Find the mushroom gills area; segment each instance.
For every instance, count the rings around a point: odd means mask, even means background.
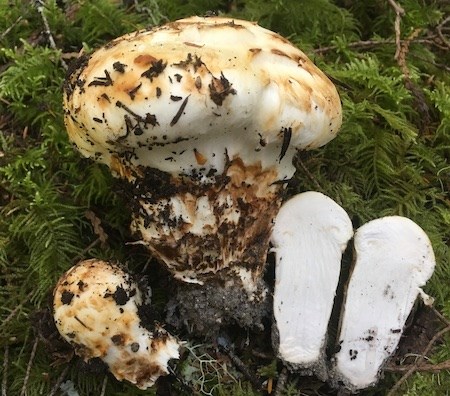
[[[375,384],[379,378],[381,368],[390,355],[395,351],[403,331],[404,326],[419,293],[423,293],[421,288],[432,275],[435,265],[435,259],[431,244],[426,234],[417,224],[406,218],[394,216],[371,221],[357,230],[354,240],[356,259],[347,290],[341,320],[341,326],[338,336],[338,351],[333,360],[333,379],[336,384],[340,382],[353,391],[365,388]]]
[[[340,274],[342,254],[353,234],[351,220],[342,207],[321,193],[307,192],[295,196],[283,204],[276,218],[272,234],[272,242],[276,260],[275,287],[273,301],[275,324],[273,338],[273,342],[280,358],[292,368],[307,373],[314,373],[322,379],[326,379],[325,350],[327,339],[327,329],[333,305]]]
[[[272,220],[280,206],[282,192],[286,182],[278,180],[278,173],[275,167],[263,169],[260,164],[246,164],[239,157],[229,161],[224,172],[219,175],[211,176],[207,183],[200,174],[197,179],[194,175],[172,175],[153,169],[146,169],[142,178],[130,182],[130,202],[135,202],[133,229],[139,232],[144,243],[159,260],[165,263],[175,277],[186,282],[201,283],[211,278],[222,279],[224,284],[238,284],[251,296],[258,290],[258,281],[264,269],[272,226]]]
[[[139,310],[146,302],[145,297],[129,274],[117,265],[94,259],[83,261],[73,267],[61,277],[54,291],[53,307],[55,324],[62,337],[74,347],[75,353],[86,361],[93,358],[100,358],[105,362],[116,379],[129,381],[141,389],[145,389],[153,385],[160,376],[168,374],[168,361],[179,357],[180,342],[156,324],[151,331],[143,325]]]

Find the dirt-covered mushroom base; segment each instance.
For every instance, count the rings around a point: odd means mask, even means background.
[[[245,290],[235,284],[230,286],[222,285],[217,282],[211,282],[205,285],[189,284],[180,284],[176,295],[171,300],[168,305],[167,323],[179,328],[186,326],[191,333],[204,335],[208,338],[215,338],[223,327],[237,323],[244,327],[260,330],[264,330],[263,321],[268,317],[271,310],[271,303],[266,286],[262,280],[258,284],[258,297],[251,300]]]

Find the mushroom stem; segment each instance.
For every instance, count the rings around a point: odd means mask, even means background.
[[[275,169],[262,169],[260,165],[247,165],[239,157],[228,162],[223,174],[211,177],[209,182],[203,182],[191,177],[176,175],[170,175],[150,171],[138,182],[132,182],[131,198],[138,206],[135,211],[132,229],[139,232],[144,243],[159,260],[164,262],[177,279],[193,283],[203,283],[214,278],[230,283],[237,281],[251,297],[255,292],[265,265],[273,217],[279,209],[284,183],[276,183],[278,174]],[[165,178],[160,191],[155,191],[155,176]]]
[[[353,234],[351,221],[345,210],[327,196],[317,192],[306,192],[295,196],[283,204],[276,218],[272,234],[272,242],[276,260],[275,285],[273,301],[275,325],[274,327],[273,342],[280,358],[292,368],[307,374],[316,373],[321,379],[326,379],[325,351],[327,340],[327,330],[340,273],[342,255]]]
[[[341,325],[337,340],[339,351],[335,355],[333,361],[333,379],[336,384],[342,383],[353,392],[374,385],[378,380],[382,366],[395,350],[403,332],[405,323],[421,290],[434,271],[435,259],[431,244],[425,232],[414,222],[404,217],[394,216],[374,220],[357,229],[354,240],[356,259],[347,290],[341,318]]]

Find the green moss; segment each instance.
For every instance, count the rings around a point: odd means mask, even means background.
[[[82,395],[101,394],[105,376],[89,374],[76,359],[58,366],[51,366],[54,360],[45,344],[40,340],[32,362],[30,358],[36,337],[32,313],[46,306],[49,293],[62,272],[82,258],[94,256],[126,262],[131,269],[140,270],[150,265],[154,270],[149,280],[154,290],[157,309],[161,315],[168,298],[165,277],[140,246],[125,244],[133,240],[128,229],[130,215],[126,204],[116,192],[121,188],[104,167],[84,160],[72,149],[64,130],[61,99],[61,87],[65,74],[62,59],[67,62],[81,50],[90,50],[121,34],[185,16],[215,12],[258,21],[264,26],[279,32],[300,46],[336,83],[343,102],[344,124],[337,138],[321,150],[300,154],[296,160],[298,171],[289,192],[320,190],[334,199],[348,211],[356,227],[369,220],[385,215],[400,214],[415,220],[429,235],[436,253],[437,269],[426,290],[436,298],[436,308],[450,318],[450,264],[448,242],[450,215],[448,195],[450,167],[450,79],[447,66],[450,62],[450,53],[436,31],[450,10],[443,2],[408,0],[400,2],[405,11],[401,24],[402,39],[417,33],[406,56],[410,85],[405,84],[404,73],[395,59],[394,11],[387,2],[266,0],[227,0],[63,1],[45,1],[43,9],[58,49],[50,48],[40,13],[27,2],[1,0],[0,5],[0,376],[5,382],[7,394],[20,394],[25,382],[27,395],[49,394],[63,373]],[[189,352],[176,369],[181,379],[197,393],[220,395],[256,395],[265,393],[254,388],[226,357],[206,343],[195,353]],[[450,388],[450,376],[447,372],[414,374],[402,388],[401,395],[442,395]],[[291,375],[287,382],[285,394],[334,394],[325,384]],[[263,378],[277,379],[280,368],[271,355],[268,360],[254,358],[243,346],[241,360]],[[155,394],[156,389],[143,392],[107,377],[105,395]],[[450,347],[446,338],[433,352],[433,361],[440,362],[450,358]],[[377,388],[362,394],[385,393],[399,376],[387,375]],[[108,236],[107,240],[101,239],[86,214],[87,209],[93,212]],[[165,383],[181,395],[190,393],[181,383],[172,378]]]

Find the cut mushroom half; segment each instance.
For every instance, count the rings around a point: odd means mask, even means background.
[[[252,301],[265,296],[265,289],[260,284],[268,250],[272,221],[281,203],[282,192],[295,170],[291,160],[298,149],[306,150],[322,146],[335,137],[342,122],[341,105],[337,91],[333,84],[299,49],[279,35],[248,21],[217,17],[191,17],[148,30],[132,33],[114,40],[90,55],[81,57],[71,68],[64,86],[65,121],[69,137],[83,155],[108,165],[114,174],[125,180],[133,215],[132,228],[157,259],[166,264],[175,277],[186,282],[203,283],[211,279],[220,279],[216,283],[244,290]]]
[[[333,373],[335,385],[343,384],[353,392],[373,385],[377,382],[383,365],[397,347],[407,319],[418,295],[424,292],[420,289],[432,275],[435,265],[435,258],[429,238],[417,224],[406,218],[394,216],[371,221],[357,230],[354,240],[356,259],[346,294],[338,339],[339,352],[334,356]]]
[[[342,254],[353,234],[352,223],[346,211],[330,198],[318,192],[306,192],[295,196],[283,204],[276,218],[271,239],[276,260],[275,285],[273,306],[275,323],[274,322],[273,342],[280,358],[292,368],[307,374],[314,373],[322,379],[326,378],[325,348],[327,343],[327,329],[333,305],[340,274]]]
[[[87,361],[93,358],[102,358],[116,379],[129,381],[141,389],[145,389],[153,385],[158,378],[169,373],[168,361],[179,357],[180,342],[155,323],[148,326],[143,318],[142,309],[148,301],[131,276],[118,265],[94,259],[83,261],[68,270],[60,279],[54,290],[53,308],[55,324],[62,337],[74,347],[75,353]]]

